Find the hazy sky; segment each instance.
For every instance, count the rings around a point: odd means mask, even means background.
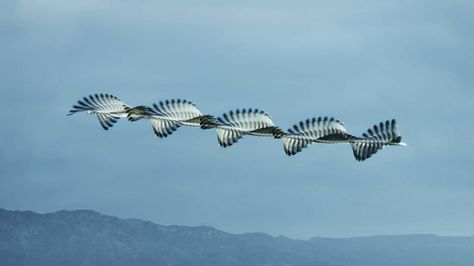
[[[146,219],[161,224],[208,225],[234,233],[258,231],[304,239],[315,236],[347,236],[383,234],[430,233],[446,235],[474,235],[474,229],[474,62],[474,1],[257,1],[120,1],[0,0],[0,116],[3,122],[0,128],[0,208],[47,212],[68,209],[91,209],[114,216]],[[96,118],[82,114],[66,117],[68,110],[80,97],[99,92],[112,93],[131,105],[148,104],[170,98],[186,98],[196,103],[202,112],[217,115],[234,108],[257,107],[271,114],[275,123],[284,129],[303,119],[321,115],[335,116],[344,122],[349,131],[358,135],[377,122],[395,117],[407,147],[388,147],[363,163],[354,160],[350,145],[314,145],[292,158],[284,154],[281,141],[268,138],[246,137],[229,149],[218,147],[215,131],[183,127],[167,139],[156,138],[146,120],[134,123],[123,120],[109,131],[103,131]]]

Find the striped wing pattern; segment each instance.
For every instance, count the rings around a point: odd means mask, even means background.
[[[244,135],[271,136],[278,137],[283,133],[278,127],[276,127],[268,114],[261,110],[248,108],[250,109],[238,109],[230,111],[217,118],[217,131],[218,143],[223,147],[227,147],[232,145],[238,141]]]
[[[354,156],[358,161],[363,161],[369,158],[378,151],[382,149],[385,145],[395,145],[401,143],[401,138],[396,127],[396,120],[392,119],[375,125],[367,130],[367,132],[362,135],[363,137],[354,141],[351,145],[353,150]]]
[[[287,155],[290,156],[294,155],[301,151],[305,148],[309,146],[312,142],[311,140],[302,138],[294,138],[286,136],[284,136],[283,139],[284,150]]]
[[[199,119],[196,119],[203,116],[203,115],[195,105],[195,104],[188,100],[182,99],[173,99],[171,100],[161,101],[154,104],[150,109],[152,114],[166,119],[179,122],[186,123],[197,126],[200,126]]]
[[[170,135],[175,131],[181,126],[178,122],[168,121],[170,120],[165,120],[153,117],[152,118],[151,116],[150,121],[152,124],[155,135],[161,138],[164,138]]]
[[[295,154],[301,151],[312,143],[316,142],[339,143],[347,142],[348,135],[343,123],[333,117],[316,117],[318,118],[307,119],[296,124],[292,128],[288,129],[288,134],[283,137],[284,149],[286,154],[290,156]]]
[[[245,135],[245,132],[237,130],[235,130],[227,128],[216,128],[217,134],[218,142],[221,147],[227,147],[231,146],[235,143]]]
[[[161,138],[164,138],[170,135],[180,127],[181,125],[179,122],[171,120],[163,116],[158,115],[150,108],[146,106],[136,106],[138,107],[128,108],[127,113],[128,120],[133,122],[142,119],[147,119],[151,122],[155,135]]]
[[[182,125],[194,126],[198,126],[204,129],[212,128],[215,123],[213,117],[209,115],[203,115],[193,102],[185,99],[171,99],[154,103],[152,107],[147,109],[151,121],[156,135],[162,138],[169,136]]]
[[[107,130],[113,126],[120,118],[125,116],[125,112],[126,108],[129,108],[128,105],[123,102],[118,98],[110,94],[104,93],[99,94],[95,94],[85,97],[77,102],[70,111],[68,115],[71,115],[76,113],[81,112],[87,111],[97,116],[102,127]]]
[[[384,144],[376,142],[357,142],[351,144],[353,150],[354,156],[358,161],[363,161],[369,158],[379,150],[383,148]]]
[[[361,137],[356,137],[348,133],[342,122],[332,117],[320,117],[304,120],[294,125],[286,132],[275,126],[270,116],[264,111],[257,109],[238,109],[227,112],[216,119],[210,115],[203,115],[192,101],[181,99],[175,99],[162,101],[155,103],[151,107],[143,106],[130,107],[118,98],[110,94],[100,93],[84,97],[75,104],[67,116],[80,112],[86,112],[96,115],[102,127],[106,130],[112,127],[121,117],[127,117],[131,121],[136,121],[145,118],[151,122],[155,134],[160,138],[164,138],[172,134],[182,125],[193,126],[198,126],[204,129],[216,128],[219,145],[225,148],[232,145],[245,135],[266,136],[283,139],[284,150],[287,155],[294,155],[313,143],[350,143],[352,147],[354,156],[359,161],[364,161],[388,145],[407,146],[401,142],[401,137],[398,132],[395,119],[385,121],[375,125],[367,130]]]

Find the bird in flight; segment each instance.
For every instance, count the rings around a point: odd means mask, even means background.
[[[354,136],[348,133],[342,122],[332,117],[319,117],[317,118],[307,119],[296,124],[292,128],[288,129],[288,133],[282,136],[284,144],[285,153],[290,156],[299,152],[313,143],[340,144],[348,143],[351,144],[354,156],[359,161],[363,161],[369,158],[379,150],[389,145],[396,146],[407,146],[401,141],[401,137],[398,132],[395,119],[385,121],[375,125],[360,137]]]
[[[170,135],[181,126],[189,126],[200,127],[204,129],[212,128],[215,123],[213,117],[209,115],[203,115],[193,102],[185,99],[174,99],[157,102],[153,104],[152,107],[140,106],[133,108],[129,108],[126,110],[127,116],[130,121],[137,121],[141,119],[147,119],[151,122],[155,135],[161,138],[164,138]]]
[[[285,133],[274,124],[270,116],[262,110],[248,108],[250,109],[236,109],[223,114],[219,117],[213,125],[216,128],[219,146],[227,147],[232,145],[245,135],[261,136],[268,137],[278,137]]]
[[[285,132],[274,124],[269,114],[259,109],[237,109],[227,112],[216,118],[211,115],[203,115],[194,103],[185,99],[174,99],[155,102],[151,107],[142,105],[134,107],[128,105],[115,96],[105,93],[88,95],[76,103],[67,115],[83,112],[96,115],[102,127],[107,130],[113,126],[120,118],[127,117],[129,121],[137,121],[143,119],[149,120],[152,125],[155,135],[161,138],[169,136],[181,126],[199,127],[203,129],[216,129],[218,142],[221,147],[230,147],[245,135],[278,138],[283,140],[284,152],[289,156],[295,155],[313,143],[338,144],[350,144],[352,148],[355,159],[359,161],[363,161],[369,158],[380,150],[387,146],[406,146],[398,132],[395,119],[379,123],[370,128],[360,137],[349,134],[343,123],[333,117],[316,117],[299,122]]]
[[[79,112],[86,112],[92,115],[96,115],[103,129],[107,130],[112,127],[120,118],[128,116],[126,110],[130,108],[128,105],[115,96],[105,93],[98,94],[94,94],[87,97],[83,97],[83,99],[78,101],[73,107],[68,114],[68,116],[72,115]]]

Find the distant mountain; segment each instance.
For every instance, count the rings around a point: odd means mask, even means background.
[[[0,209],[0,265],[231,265],[431,265],[474,265],[474,237],[439,237],[432,235],[379,236],[335,239],[331,238],[314,238],[308,241],[294,240],[283,237],[274,237],[261,233],[231,234],[209,227],[163,226],[145,221],[133,219],[121,219],[86,210],[70,211],[60,211],[55,213],[39,214],[28,211],[11,211]]]

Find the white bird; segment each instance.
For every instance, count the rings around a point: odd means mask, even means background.
[[[113,126],[120,118],[127,117],[131,121],[147,119],[151,122],[155,134],[162,139],[169,136],[181,126],[189,126],[200,127],[204,129],[215,128],[220,146],[227,147],[232,145],[245,135],[270,137],[283,139],[285,153],[290,156],[295,154],[314,143],[340,144],[345,143],[351,144],[355,160],[362,161],[368,159],[379,150],[387,146],[406,146],[398,132],[395,119],[385,121],[375,125],[367,130],[360,138],[348,133],[342,122],[332,117],[322,117],[307,119],[296,124],[285,132],[275,125],[267,113],[258,109],[238,109],[230,111],[215,119],[210,115],[203,115],[192,101],[182,99],[161,101],[152,105],[152,107],[142,106],[131,107],[112,94],[103,93],[86,96],[75,105],[67,115],[71,115],[80,112],[85,112],[96,115],[102,127],[107,130]]]
[[[388,145],[399,146],[407,146],[401,141],[401,137],[397,131],[395,119],[382,122],[367,130],[362,137],[357,137],[348,133],[342,122],[334,118],[321,117],[303,120],[288,130],[288,133],[282,136],[284,144],[285,153],[290,156],[295,154],[301,151],[309,145],[313,143],[341,144],[348,143],[352,146],[354,156],[358,161],[362,161],[368,159],[379,150]]]
[[[386,146],[407,146],[407,143],[402,142],[402,138],[399,133],[396,127],[396,120],[392,119],[375,125],[371,128],[368,129],[366,133],[363,133],[362,138],[358,138],[350,142],[352,146],[353,152],[355,157],[358,161],[362,161],[369,158],[379,150],[383,149]]]
[[[332,117],[319,117],[317,118],[307,119],[296,124],[292,128],[288,129],[288,133],[282,136],[285,153],[289,156],[294,155],[313,143],[347,143],[347,139],[349,135],[342,122]]]
[[[216,123],[212,126],[215,127],[217,132],[218,142],[222,147],[227,147],[232,145],[245,135],[261,136],[274,137],[278,137],[284,134],[282,130],[275,126],[270,116],[262,110],[248,108],[250,109],[238,109],[230,111],[217,118]]]
[[[204,129],[211,128],[213,127],[214,123],[212,116],[202,114],[195,104],[188,100],[182,99],[172,99],[158,102],[153,104],[152,107],[143,106],[139,106],[132,108],[127,108],[126,112],[129,120],[132,121],[136,121],[142,119],[147,119],[151,122],[154,131],[157,136],[161,138],[164,138],[170,135],[182,125],[200,127]]]
[[[110,128],[122,117],[126,117],[127,115],[126,110],[130,107],[118,98],[110,94],[104,93],[94,94],[79,100],[77,104],[73,106],[68,115],[69,116],[76,113],[85,111],[90,114],[96,115],[102,127],[106,130]]]

